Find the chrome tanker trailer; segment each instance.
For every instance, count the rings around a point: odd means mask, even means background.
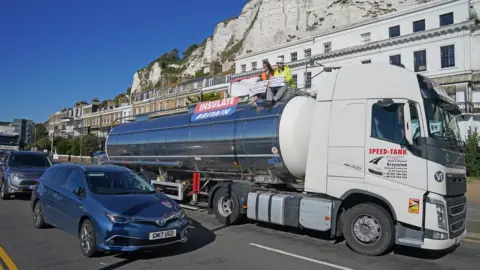
[[[464,156],[460,144],[452,143],[456,137],[445,140],[444,136],[456,136],[458,127],[453,116],[460,113],[458,106],[431,80],[406,69],[386,64],[371,64],[342,68],[325,76],[315,99],[307,96],[297,96],[286,102],[263,108],[240,103],[237,97],[197,104],[187,112],[170,115],[146,121],[122,124],[112,130],[106,142],[106,151],[109,163],[154,171],[158,177],[152,180],[168,194],[171,187],[178,192],[171,197],[184,200],[184,195],[206,195],[209,210],[224,224],[234,224],[245,216],[251,220],[293,227],[330,232],[332,237],[343,235],[350,246],[357,252],[372,255],[383,254],[395,244],[435,250],[446,249],[459,243],[465,235],[466,183],[457,179],[466,179]],[[439,181],[439,174],[446,176]]]

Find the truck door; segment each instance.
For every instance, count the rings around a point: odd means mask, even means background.
[[[418,117],[420,110],[420,105],[405,99],[391,99],[385,100],[373,99],[367,101],[367,116],[365,162],[365,183],[368,191],[386,199],[392,205],[396,212],[400,211],[401,213],[396,213],[399,220],[410,219],[412,214],[421,219],[420,211],[421,207],[420,202],[427,187],[427,164],[426,159],[422,158],[422,148],[416,144],[418,138],[424,134],[424,124],[421,117]],[[413,131],[413,143],[409,144],[405,137],[406,127]]]

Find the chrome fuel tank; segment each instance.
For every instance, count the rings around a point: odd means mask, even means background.
[[[106,143],[106,150],[110,161],[117,162],[130,162],[148,164],[172,163],[177,164],[183,169],[188,170],[211,171],[229,173],[246,173],[250,171],[255,174],[268,175],[268,170],[281,179],[286,179],[292,176],[282,161],[279,143],[279,122],[286,104],[278,104],[271,108],[264,108],[258,111],[256,107],[249,105],[239,105],[232,115],[197,121],[191,121],[192,112],[161,117],[156,119],[146,121],[122,124],[114,128],[110,133]]]

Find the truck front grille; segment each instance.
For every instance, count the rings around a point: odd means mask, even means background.
[[[462,196],[448,197],[446,198],[448,213],[449,234],[449,238],[452,239],[462,234],[465,228],[466,224],[466,220],[467,206],[466,202],[467,200],[465,195],[460,195]]]

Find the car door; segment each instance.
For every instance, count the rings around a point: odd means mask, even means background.
[[[43,197],[48,207],[48,213],[46,214],[44,213],[46,221],[50,224],[58,228],[63,229],[61,212],[59,211],[63,198],[62,190],[62,186],[66,181],[72,169],[68,167],[59,167],[52,180],[53,181],[44,181],[44,193]]]
[[[78,233],[78,225],[80,220],[83,215],[83,201],[86,195],[85,190],[86,185],[85,174],[79,169],[73,168],[70,173],[66,181],[62,186],[61,193],[61,202],[58,206],[58,209],[61,216],[62,227],[68,232],[74,234]],[[83,192],[78,195],[76,192],[80,187]]]

